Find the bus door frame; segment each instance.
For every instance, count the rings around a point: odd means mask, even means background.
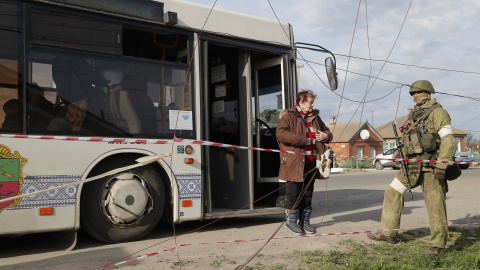
[[[252,66],[249,52],[241,48],[235,47],[239,50],[238,57],[238,74],[239,78],[238,87],[238,107],[242,115],[238,117],[239,125],[240,141],[239,145],[249,147],[253,145],[252,130],[251,120],[252,118],[252,109],[251,98],[252,94],[251,75]],[[241,181],[240,185],[240,189],[232,193],[242,192],[238,207],[248,211],[253,209],[254,175],[254,160],[252,150],[232,149],[240,162],[235,164],[235,181]],[[210,91],[209,78],[210,74],[209,65],[209,45],[213,44],[217,46],[225,46],[224,44],[215,42],[211,43],[207,40],[202,40],[202,56],[203,68],[202,77],[204,90],[202,94],[203,105],[203,120],[205,124],[203,129],[204,139],[209,141],[212,136],[210,129],[212,122],[210,118],[212,111],[210,104],[212,100]],[[212,194],[212,186],[214,182],[212,178],[212,170],[214,169],[212,165],[213,159],[207,146],[204,146],[204,155],[203,159],[205,163],[205,189],[203,193],[205,198],[206,213],[212,213],[217,206],[213,205]],[[247,187],[242,183],[248,183]],[[246,169],[237,169],[240,167]]]

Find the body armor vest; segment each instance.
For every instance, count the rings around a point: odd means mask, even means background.
[[[412,123],[412,125],[404,134],[402,139],[403,143],[403,150],[407,158],[411,158],[429,160],[437,160],[437,151],[440,147],[440,138],[437,133],[433,133],[428,130],[428,115],[435,109],[441,107],[440,105],[435,105],[425,109],[416,108],[409,116],[409,119]],[[427,167],[435,167],[435,163],[422,163],[422,166]]]

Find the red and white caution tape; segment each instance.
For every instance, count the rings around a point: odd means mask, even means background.
[[[188,144],[193,144],[197,145],[219,147],[237,149],[251,150],[271,152],[288,153],[290,154],[305,155],[305,153],[290,151],[254,147],[250,147],[227,144],[201,140],[175,138],[171,140],[140,139],[111,138],[93,137],[79,137],[57,136],[26,135],[11,134],[0,134],[0,137],[10,138],[27,139],[53,140],[76,141],[96,142],[127,143],[152,144],[171,144],[175,142],[180,142]],[[397,159],[375,158],[377,160],[386,160],[396,162],[411,162],[434,163],[458,164],[473,165],[479,165],[479,162],[468,162],[446,161],[434,160],[412,159]]]
[[[476,165],[480,164],[479,162],[465,162],[449,161],[433,160],[415,159],[396,159],[378,158],[374,158],[377,160],[386,160],[396,162],[413,162],[430,163],[434,163],[453,164],[459,164],[472,165]]]
[[[294,236],[279,237],[271,238],[276,240],[297,238],[318,237],[330,236],[347,235],[354,235],[374,233],[394,231],[407,230],[413,230],[427,228],[432,228],[429,226],[422,227],[408,228],[401,229],[379,230],[374,230],[351,232],[338,232],[308,235]],[[124,264],[136,261],[156,255],[158,255],[161,253],[169,251],[176,251],[177,247],[171,247],[173,248],[166,249],[141,256],[124,261],[111,264],[102,267],[100,270],[108,269],[114,267]],[[260,241],[267,240],[269,239],[265,239],[255,238],[257,239],[239,240],[224,241],[212,242],[207,242],[192,244],[181,244],[177,246],[179,247],[183,247],[201,245],[217,244],[236,243],[242,243]],[[480,225],[480,223],[468,223],[466,224],[456,224],[448,225],[446,226],[461,227],[472,226],[476,226]]]
[[[285,153],[301,155],[305,155],[305,153],[290,151],[262,148],[241,146],[228,144],[220,143],[213,142],[200,140],[184,139],[178,138],[174,138],[175,143],[176,142],[183,142],[183,143],[200,145],[209,146],[220,147],[237,149],[252,150],[261,151],[274,152]]]
[[[53,140],[74,141],[100,142],[127,143],[137,143],[160,144],[166,144],[173,142],[170,140],[164,140],[142,139],[136,139],[114,138],[90,137],[81,137],[59,136],[53,136],[31,135],[7,134],[0,134],[0,137],[6,138],[27,139]]]
[[[98,142],[119,143],[126,143],[149,144],[171,144],[175,142],[182,142],[182,143],[199,145],[229,148],[235,149],[254,150],[259,151],[276,152],[294,154],[305,155],[305,153],[272,149],[254,147],[250,147],[227,144],[207,141],[199,140],[176,138],[169,140],[141,139],[110,138],[94,137],[79,137],[57,136],[26,135],[8,134],[0,134],[0,137],[8,138],[27,139],[53,140],[72,141]]]

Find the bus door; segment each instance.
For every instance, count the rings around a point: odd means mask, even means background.
[[[204,56],[206,60],[204,68],[206,72],[204,87],[208,90],[206,94],[205,119],[206,126],[205,135],[206,140],[221,143],[236,145],[249,145],[248,121],[248,112],[245,108],[247,98],[245,94],[248,80],[243,74],[248,61],[247,53],[237,48],[204,42]],[[250,167],[253,162],[249,151],[230,148],[214,147],[206,148],[207,177],[206,204],[208,212],[219,212],[242,208],[246,210],[251,208],[250,204],[252,200]]]
[[[257,147],[271,149],[279,149],[279,145],[276,137],[276,128],[280,119],[280,114],[284,108],[286,103],[285,90],[285,66],[283,57],[276,57],[268,60],[261,61],[254,64],[254,87],[252,99],[253,106],[253,115],[255,120],[253,136],[254,146]],[[279,152],[255,151],[255,200],[275,190],[279,190],[266,199],[257,202],[255,206],[274,206],[283,207],[282,203],[284,196],[284,190],[280,188],[284,183],[279,182],[278,175],[280,163]]]

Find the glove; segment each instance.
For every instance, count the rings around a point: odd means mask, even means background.
[[[435,168],[434,171],[434,178],[439,181],[441,181],[445,180],[446,175],[446,171],[445,169]]]

